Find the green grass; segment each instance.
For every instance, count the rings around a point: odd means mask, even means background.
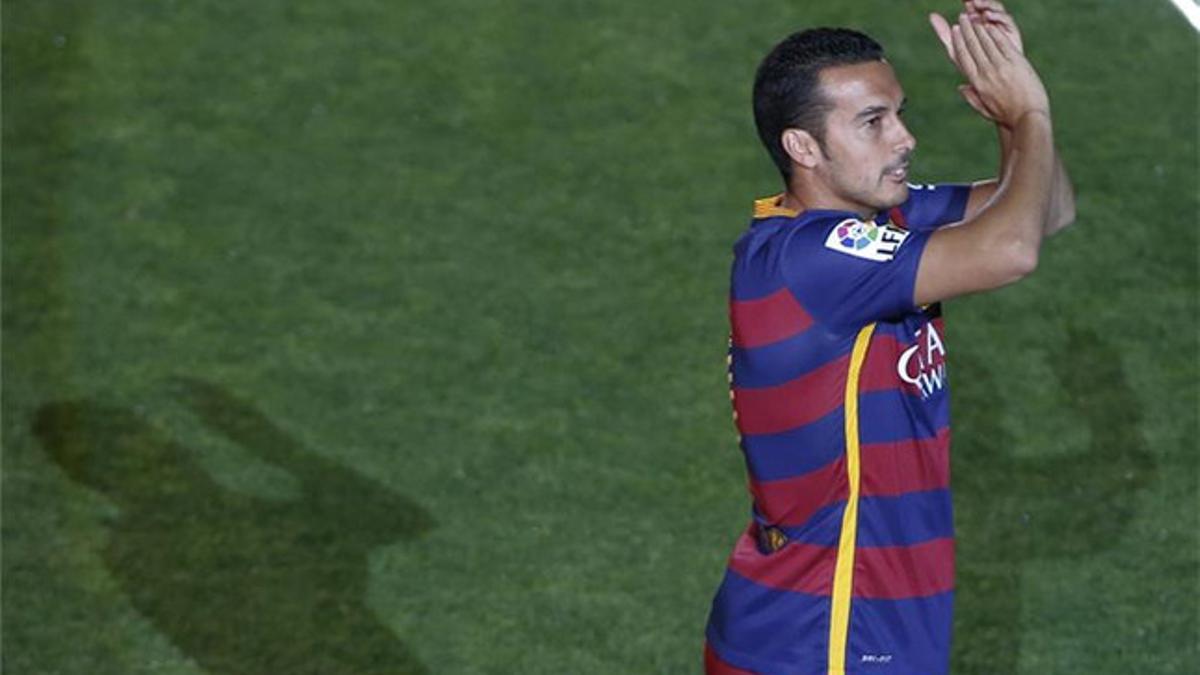
[[[927,3],[505,3],[85,2],[12,0],[3,5],[3,667],[9,674],[514,673],[698,673],[705,612],[749,505],[725,392],[725,299],[730,245],[746,222],[751,199],[776,189],[774,173],[756,142],[746,100],[756,60],[793,26],[858,24],[886,44],[909,96],[919,180],[981,178],[996,164],[991,131],[956,98],[954,77],[924,21]],[[1167,2],[1093,1],[1013,3],[1054,100],[1057,136],[1080,193],[1077,226],[1047,244],[1038,274],[1016,287],[947,306],[953,379],[959,572],[955,673],[1191,673],[1198,658],[1200,491],[1198,484],[1197,37]]]

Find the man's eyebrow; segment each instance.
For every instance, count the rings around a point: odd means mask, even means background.
[[[874,105],[876,106],[871,106],[863,110],[856,114],[855,119],[865,118],[871,116],[888,111],[891,107],[884,105]]]
[[[861,111],[855,115],[855,119],[860,119],[886,112],[890,109],[890,106],[884,105],[874,105],[876,106],[871,106]],[[901,102],[897,109],[903,111],[908,104],[907,97],[901,101]]]

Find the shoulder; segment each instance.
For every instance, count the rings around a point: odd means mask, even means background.
[[[910,230],[932,230],[947,224],[959,221],[964,217],[968,201],[972,191],[972,185],[959,183],[921,184],[909,183],[909,198],[902,204],[881,215],[882,219],[888,220]]]
[[[827,259],[834,263],[838,262],[869,261],[878,263],[891,261],[914,232],[889,223],[883,223],[861,218],[852,213],[839,211],[814,211],[791,217],[775,217],[755,220],[734,246],[735,256],[742,261],[757,259],[761,261],[781,257],[785,258],[792,264]]]
[[[744,263],[777,264],[782,258],[795,259],[820,254],[827,236],[850,214],[819,213],[806,212],[798,215],[781,215],[755,219],[734,245],[735,258]]]
[[[894,258],[901,247],[913,233],[888,223],[883,223],[851,217],[846,217],[823,224],[822,248],[843,255],[876,262],[889,262]]]

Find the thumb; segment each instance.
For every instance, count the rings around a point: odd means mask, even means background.
[[[933,29],[940,42],[942,43],[948,57],[953,62],[955,62],[955,56],[951,36],[951,29],[946,19],[938,13],[931,13],[928,18]]]
[[[973,109],[982,116],[989,120],[994,121],[994,117],[987,109],[977,91],[974,87],[968,84],[963,84],[958,86],[958,90],[960,94]]]

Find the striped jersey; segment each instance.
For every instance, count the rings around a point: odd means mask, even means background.
[[[732,400],[753,502],[751,523],[737,542],[713,604],[706,633],[710,649],[726,664],[749,672],[792,675],[891,674],[932,675],[948,672],[954,581],[954,546],[949,474],[949,408],[941,307],[912,304],[920,254],[936,227],[961,220],[969,192],[969,185],[911,186],[909,200],[870,222],[846,211],[810,210],[798,214],[778,207],[778,197],[758,200],[753,221],[734,247],[730,302],[731,338],[729,361]]]

